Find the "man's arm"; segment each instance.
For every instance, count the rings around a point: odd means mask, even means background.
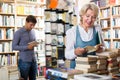
[[[20,35],[22,35],[18,32],[15,32],[12,43],[12,50],[16,50],[23,51],[28,49],[26,44],[26,46],[20,46],[19,43],[21,38]]]

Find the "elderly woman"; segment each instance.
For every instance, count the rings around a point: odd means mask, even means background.
[[[75,27],[74,27],[70,29],[66,32],[66,45],[65,58],[69,60],[70,60],[70,68],[75,68],[76,63],[75,62],[75,58],[78,56],[87,57],[88,54],[86,48],[84,47],[89,46],[96,46],[97,44],[97,48],[95,49],[98,49],[94,52],[89,53],[89,55],[96,55],[97,50],[98,52],[102,50],[101,45],[102,45],[104,44],[100,44],[98,40],[98,33],[101,34],[101,30],[100,26],[98,26],[94,25],[95,22],[98,15],[99,11],[98,7],[94,4],[89,3],[91,4],[86,4],[81,8],[80,13],[80,24]]]

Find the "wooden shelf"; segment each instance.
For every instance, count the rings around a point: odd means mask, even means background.
[[[46,6],[46,4],[42,4],[39,2],[29,1],[25,1],[20,0],[16,1],[17,3],[18,4],[24,4],[35,5],[39,5],[40,7],[45,6]]]
[[[100,20],[110,20],[110,17],[106,17],[108,18],[100,18]]]
[[[113,26],[113,29],[120,29],[120,26]]]
[[[15,52],[0,52],[0,54],[15,54]]]
[[[107,28],[102,28],[103,31],[108,30],[110,30],[110,27],[105,27]]]
[[[31,14],[17,14],[17,16],[21,16],[25,17]],[[33,15],[36,17],[40,17],[41,18],[45,16],[38,16],[40,15],[36,16],[38,15]]]
[[[0,12],[0,16],[1,15],[13,16],[16,14],[12,13],[6,13]]]
[[[0,28],[16,28],[13,26],[0,26]]]
[[[115,38],[115,39],[112,40],[114,41],[120,41],[120,39],[119,38]]]
[[[0,2],[5,3],[14,3],[14,0],[0,0]]]
[[[0,39],[0,41],[5,42],[12,41],[12,39]]]
[[[120,13],[119,15],[113,15],[113,18],[117,18],[120,17]]]
[[[112,7],[115,7],[120,6],[120,4],[116,4],[118,5],[112,5]]]
[[[103,39],[106,41],[110,41],[112,39]]]
[[[106,9],[110,8],[110,6],[106,6],[104,7],[100,7],[100,10]]]

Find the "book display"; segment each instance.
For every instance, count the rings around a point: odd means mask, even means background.
[[[100,16],[99,22],[102,28],[104,40],[104,42],[106,46],[106,48],[109,48],[107,49],[111,48],[111,49],[115,48],[119,48],[120,46],[120,38],[119,40],[120,36],[119,34],[120,32],[120,27],[119,29],[120,25],[119,23],[120,19],[120,15],[119,17],[120,13],[120,4],[119,6],[120,2],[119,0],[104,0],[106,1],[102,0],[91,0],[91,2],[95,2],[100,8],[100,14],[99,18]]]
[[[51,64],[48,65],[48,64],[45,66],[50,67],[57,67],[57,60],[63,59],[62,60],[66,59],[65,58],[64,55],[65,51],[64,53],[65,49],[65,34],[67,30],[71,28],[74,24],[71,24],[71,20],[72,20],[71,18],[73,17],[73,13],[72,12],[70,13],[69,14],[68,10],[60,9],[46,9],[45,12],[45,40],[46,38],[45,42],[46,50],[45,48],[46,53],[45,51],[46,55],[46,62],[50,62],[51,61]],[[51,60],[50,61],[47,61],[47,58],[50,58],[51,56]],[[53,51],[53,47],[54,49],[54,54]],[[54,57],[54,61],[53,59]],[[53,65],[54,62],[54,66]]]

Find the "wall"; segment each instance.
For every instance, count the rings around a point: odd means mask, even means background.
[[[78,0],[78,5],[79,9],[85,4],[90,2],[90,0]]]

